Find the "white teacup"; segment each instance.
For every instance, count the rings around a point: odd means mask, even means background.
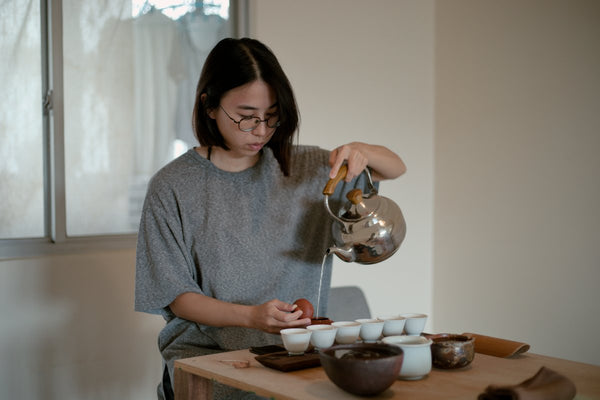
[[[384,321],[384,326],[382,332],[383,336],[389,336],[400,335],[403,333],[406,321],[406,318],[399,315],[391,315],[387,316],[381,316],[377,318]]]
[[[424,378],[432,369],[432,359],[431,348],[432,340],[421,336],[411,336],[403,335],[401,336],[391,336],[385,337],[381,340],[387,344],[398,346],[404,351],[404,356],[399,376],[400,379],[409,380],[416,380]]]
[[[364,342],[376,342],[381,336],[383,329],[384,321],[377,319],[359,319],[355,320],[361,324],[359,335]]]
[[[336,338],[336,342],[340,344],[350,344],[354,343],[358,340],[360,332],[361,324],[355,321],[339,321],[331,323],[331,325],[337,328]]]
[[[412,313],[408,313],[399,315],[406,318],[405,326],[404,329],[407,335],[420,335],[423,331],[425,327],[427,320],[428,316],[425,314]]]
[[[312,333],[310,330],[302,328],[288,328],[280,331],[280,332],[284,346],[290,355],[302,355],[307,349],[310,343],[310,340]]]
[[[330,347],[333,345],[336,337],[337,329],[336,327],[326,324],[319,324],[315,325],[310,325],[305,328],[312,332],[310,343],[318,350]]]

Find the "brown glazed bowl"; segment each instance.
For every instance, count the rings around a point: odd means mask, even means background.
[[[452,334],[435,334],[428,337],[433,341],[431,348],[433,366],[442,369],[453,369],[465,367],[471,363],[474,357],[474,339],[464,335]]]
[[[321,351],[319,355],[321,363],[329,379],[340,388],[352,394],[363,396],[370,396],[378,394],[386,390],[397,380],[403,360],[403,352],[400,347],[379,343],[357,343],[336,345]]]

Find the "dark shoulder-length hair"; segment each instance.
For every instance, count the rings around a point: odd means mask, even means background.
[[[193,113],[193,128],[199,143],[203,146],[217,146],[228,149],[214,119],[209,117],[208,112],[220,105],[221,98],[229,90],[260,79],[269,85],[275,93],[280,121],[280,125],[266,146],[272,149],[274,155],[277,160],[284,175],[289,177],[290,169],[290,160],[294,137],[299,123],[299,114],[293,90],[289,81],[277,59],[271,50],[258,40],[247,38],[236,39],[228,38],[220,41],[211,51],[207,57],[198,82]]]

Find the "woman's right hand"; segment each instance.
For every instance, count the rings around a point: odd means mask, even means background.
[[[311,320],[307,318],[300,319],[303,310],[298,310],[295,306],[276,299],[274,299],[260,305],[252,306],[250,316],[250,327],[269,333],[278,334],[281,329],[299,327],[304,327],[310,324]]]
[[[170,305],[172,312],[179,317],[205,325],[219,327],[238,326],[258,329],[265,332],[278,334],[281,329],[295,327],[304,327],[310,324],[311,320],[307,318],[299,319],[303,312],[297,309],[294,305],[275,299],[259,305],[242,305],[222,301],[197,293],[187,292],[178,296]]]

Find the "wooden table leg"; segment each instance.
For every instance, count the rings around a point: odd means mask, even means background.
[[[212,380],[194,375],[176,367],[174,371],[174,396],[175,400],[211,400],[213,397],[213,384]]]

